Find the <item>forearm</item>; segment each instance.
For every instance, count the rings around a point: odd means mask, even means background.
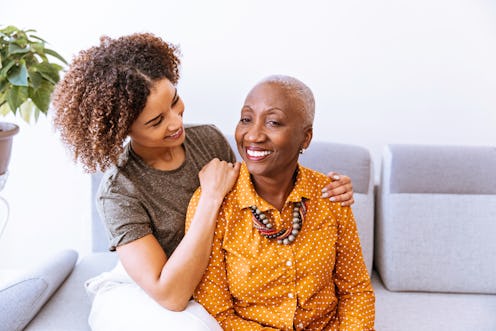
[[[338,311],[340,324],[339,325],[339,330],[373,331],[374,331],[375,311],[374,304],[375,298],[372,289],[369,291],[364,291],[358,294],[348,295],[345,297],[340,297],[339,302]]]
[[[208,264],[216,222],[217,214],[221,204],[222,200],[217,200],[200,196],[196,211],[191,221],[191,224],[183,239],[177,247],[163,268],[158,281],[161,294],[157,301],[163,306],[171,310],[183,310],[186,306],[192,295],[195,288],[200,281],[205,270]]]

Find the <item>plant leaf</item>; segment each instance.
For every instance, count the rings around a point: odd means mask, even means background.
[[[34,116],[35,122],[37,122],[39,118],[41,112],[39,108],[35,106],[34,109]]]
[[[10,69],[10,68],[14,66],[16,62],[14,60],[10,60],[9,62],[5,64],[5,65],[0,71],[0,77],[7,77],[7,73]]]
[[[29,46],[21,47],[18,45],[10,42],[8,50],[9,54],[27,53],[30,52],[31,48]]]
[[[47,42],[44,39],[38,36],[31,34],[30,33],[30,37],[34,39],[36,39],[44,43]],[[36,32],[36,30],[28,30],[25,32]]]
[[[23,86],[12,86],[12,88],[8,91],[7,96],[7,100],[8,104],[12,111],[12,112],[16,113],[16,110],[27,100],[29,96],[28,92],[28,88]]]
[[[29,99],[21,105],[19,109],[20,116],[24,119],[25,122],[30,123],[31,117],[32,113],[33,115],[33,111],[35,108],[35,104],[34,106],[33,102]]]
[[[7,80],[3,79],[0,79],[0,97],[5,91],[9,88],[7,87],[8,83]]]
[[[34,51],[32,52],[40,55],[44,55],[45,51],[44,43],[37,42],[39,43],[31,43],[31,49]]]
[[[60,71],[62,67],[53,63],[43,62],[33,66],[37,72],[39,72],[45,79],[49,81],[53,84],[56,84],[59,80],[60,79],[59,75],[59,71]]]
[[[4,116],[5,116],[11,112],[11,110],[7,102],[6,102],[0,105],[0,114]]]
[[[10,25],[6,27],[1,30],[0,30],[3,34],[8,35],[12,34],[14,32],[19,30],[18,28],[12,25]]]
[[[45,48],[45,53],[50,55],[58,59],[65,64],[69,64],[67,62],[60,54],[53,50]]]
[[[20,66],[15,66],[7,75],[7,77],[10,83],[16,86],[28,86],[28,72],[26,66],[24,62],[22,62]]]
[[[28,71],[30,82],[31,87],[36,88],[40,87],[44,80],[44,78],[41,73],[40,73],[33,68],[30,68]]]
[[[46,81],[44,81],[42,85],[39,88],[35,89],[30,88],[29,91],[29,96],[32,100],[35,105],[40,109],[40,111],[46,114],[48,110],[50,102],[50,96],[53,90],[53,85]]]

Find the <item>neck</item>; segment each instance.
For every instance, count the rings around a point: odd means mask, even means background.
[[[276,178],[252,175],[251,178],[256,191],[258,195],[271,204],[280,211],[281,211],[287,198],[291,192],[294,187],[295,182],[296,178],[296,168],[293,172],[289,172],[283,176],[278,177]]]
[[[185,158],[185,154],[184,149],[182,145],[169,148],[141,148],[132,143],[131,142],[131,146],[133,150],[138,156],[142,158],[145,163],[151,167],[160,170],[172,170],[176,169],[183,163]]]

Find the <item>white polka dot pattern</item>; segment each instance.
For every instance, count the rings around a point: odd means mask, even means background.
[[[375,308],[375,298],[363,257],[355,222],[351,209],[321,198],[321,188],[330,181],[322,174],[300,166],[296,183],[281,212],[257,195],[251,182],[247,168],[243,163],[239,178],[234,188],[226,198],[219,214],[209,266],[195,292],[195,297],[219,322],[225,330],[247,331],[262,330],[374,330]],[[259,234],[252,224],[252,216],[248,206],[255,205],[269,217],[276,228],[285,228],[291,225],[292,202],[300,201],[306,197],[308,209],[302,228],[295,242],[289,245],[282,245]],[[199,196],[198,190],[190,202],[187,224],[196,207]]]

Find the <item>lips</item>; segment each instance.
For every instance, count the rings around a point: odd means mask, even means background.
[[[165,139],[171,139],[173,140],[178,139],[182,136],[183,132],[183,128],[181,128],[179,129],[175,132],[172,134],[165,137]]]

